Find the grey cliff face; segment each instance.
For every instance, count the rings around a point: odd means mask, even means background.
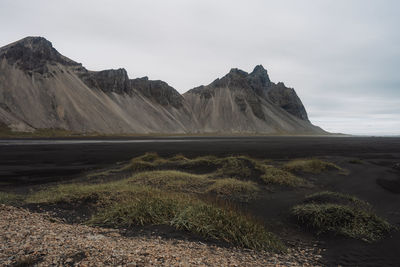
[[[120,68],[116,70],[112,69],[95,72],[88,71],[78,72],[80,77],[89,88],[101,90],[106,93],[112,93],[133,95],[138,92],[153,101],[164,106],[170,105],[176,108],[179,108],[183,106],[183,97],[172,87],[163,81],[155,80],[156,81],[150,80],[146,77],[134,79],[129,79],[129,78],[125,69]]]
[[[294,89],[288,88],[281,82],[277,84],[271,84],[266,93],[267,98],[272,102],[285,110],[289,113],[305,121],[309,121],[307,113],[300,99],[297,95]]]
[[[110,93],[114,92],[120,94],[129,93],[130,89],[130,84],[128,76],[126,70],[122,68],[116,70],[112,69],[95,72],[90,72],[86,71],[79,74],[81,78],[89,88],[98,89],[106,93]]]
[[[130,80],[130,87],[137,90],[147,97],[160,104],[163,106],[167,106],[170,105],[178,109],[183,106],[183,98],[174,88],[170,86],[165,82],[158,80],[153,81],[148,79],[148,77],[141,78],[135,79]]]

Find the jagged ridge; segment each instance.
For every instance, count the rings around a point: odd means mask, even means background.
[[[227,75],[214,81],[209,85],[195,88],[182,95],[164,81],[151,81],[147,77],[130,79],[125,69],[114,69],[99,71],[89,71],[80,64],[60,54],[49,41],[41,37],[28,37],[0,49],[0,121],[16,129],[57,128],[79,131],[93,131],[110,133],[159,132],[238,132],[293,133],[297,132],[322,133],[320,129],[310,124],[304,107],[293,89],[285,87],[283,83],[276,84],[270,81],[267,71],[260,65],[256,66],[252,72],[248,73],[238,69],[232,69]],[[211,127],[203,122],[206,120],[202,114],[208,114],[206,105],[212,100],[215,106],[222,105],[220,110],[215,114],[225,114],[230,109],[229,119],[238,116],[242,118],[240,126],[235,122],[224,121],[222,128],[215,124]],[[222,88],[226,88],[232,101],[224,104],[215,102]]]

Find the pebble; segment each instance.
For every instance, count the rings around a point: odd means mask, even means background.
[[[142,266],[272,266],[320,266],[321,257],[318,253],[318,247],[307,247],[303,244],[291,249],[285,254],[268,253],[236,248],[224,248],[202,243],[182,240],[164,239],[160,236],[148,237],[123,237],[118,230],[87,226],[78,224],[72,225],[51,218],[45,214],[33,213],[23,209],[4,205],[0,205],[0,266],[16,265],[24,260],[29,260],[37,266]]]

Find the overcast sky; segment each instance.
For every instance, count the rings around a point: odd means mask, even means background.
[[[233,66],[249,72],[258,64],[262,64],[268,71],[273,82],[283,81],[287,86],[294,88],[306,107],[311,121],[329,131],[356,134],[391,135],[400,133],[400,1],[396,0],[249,0],[245,1],[223,0],[162,0],[122,1],[110,0],[74,1],[38,0],[34,1],[0,0],[0,47],[27,36],[42,36],[50,40],[58,51],[68,57],[83,64],[87,69],[96,70],[124,67],[131,78],[147,76],[151,79],[162,79],[182,93],[196,86],[209,83],[218,77],[225,75]]]

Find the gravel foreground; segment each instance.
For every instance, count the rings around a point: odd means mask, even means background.
[[[121,236],[118,230],[86,226],[78,224],[72,225],[63,223],[54,219],[46,214],[30,212],[24,209],[0,204],[0,266],[28,266],[32,265],[41,266],[320,266],[320,257],[317,247],[304,247],[292,248],[284,255],[256,252],[249,250],[230,248],[223,248],[198,242],[169,239],[158,237],[127,237]]]

